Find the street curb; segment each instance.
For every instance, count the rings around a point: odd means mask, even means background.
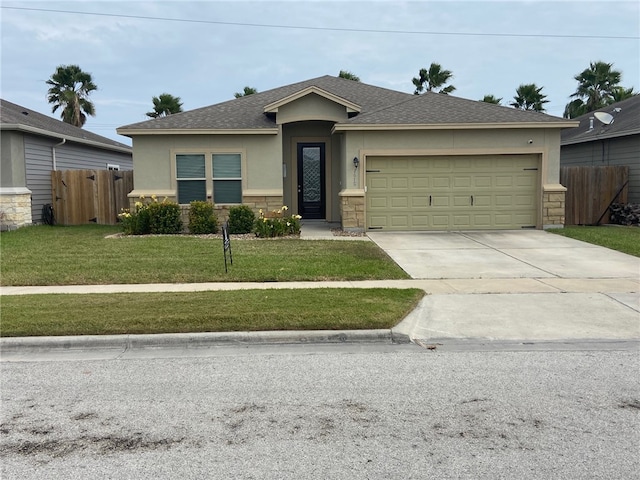
[[[307,344],[362,343],[411,343],[408,336],[390,329],[379,329],[375,330],[357,330],[339,331],[325,330],[301,331],[224,332],[184,333],[125,335],[106,335],[27,337],[10,337],[0,339],[0,350],[7,353],[26,351],[108,349],[116,349],[123,350],[153,348],[196,348],[223,345]]]

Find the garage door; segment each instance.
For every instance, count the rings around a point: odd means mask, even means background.
[[[489,156],[390,157],[367,157],[366,170],[366,216],[368,229],[399,230],[457,230],[534,228],[537,223],[538,173],[539,157],[535,155],[493,155]]]

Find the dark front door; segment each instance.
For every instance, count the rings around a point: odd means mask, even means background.
[[[326,203],[325,178],[325,143],[298,143],[297,148],[298,194],[298,204],[299,214],[305,219],[325,219]]]

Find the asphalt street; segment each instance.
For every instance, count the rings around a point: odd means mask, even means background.
[[[630,479],[640,471],[640,381],[637,343],[619,343],[600,348],[527,348],[430,350],[413,345],[278,345],[199,349],[172,357],[165,351],[138,351],[138,357],[91,360],[80,357],[63,356],[2,362],[2,399],[0,456],[2,479],[60,479],[79,478],[158,479],[181,478],[301,479],[336,478],[363,479],[459,478],[466,479]]]

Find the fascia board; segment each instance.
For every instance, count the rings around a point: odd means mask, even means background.
[[[148,129],[126,129],[120,128],[115,131],[119,134],[126,136],[159,135],[278,135],[278,128],[247,129],[156,129],[152,130]]]
[[[64,140],[94,147],[106,150],[108,150],[131,154],[132,152],[132,147],[121,147],[81,138],[58,133],[42,129],[21,124],[1,124],[0,130],[8,130],[19,131],[61,140]]]
[[[356,124],[352,123],[346,124],[335,124],[332,131],[355,131],[370,130],[374,131],[391,130],[464,130],[487,129],[538,129],[561,128],[571,128],[577,126],[578,122],[557,122],[549,123],[545,122],[531,123],[512,122],[510,123],[470,123],[458,124],[454,123],[448,124],[445,123],[441,124]]]

